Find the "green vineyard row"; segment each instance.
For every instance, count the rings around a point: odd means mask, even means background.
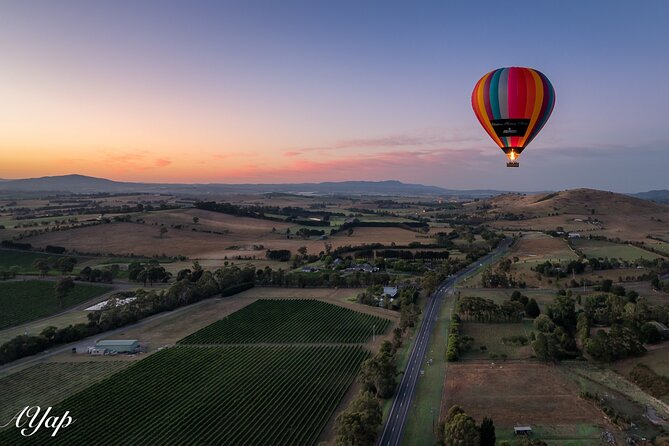
[[[307,445],[314,444],[331,415],[359,371],[360,365],[370,354],[361,346],[246,346],[212,347],[177,346],[154,354],[122,371],[64,400],[54,408],[54,414],[62,414],[66,409],[76,421],[53,438],[44,430],[31,438],[31,444],[66,445],[107,445],[122,444],[145,445],[169,444],[190,445]],[[0,444],[19,444],[18,430],[0,431]]]
[[[179,344],[253,344],[266,343],[273,344],[296,343],[362,343],[371,338],[374,333],[378,334],[385,333],[390,323],[388,319],[355,311],[345,308],[316,300],[296,299],[270,300],[262,299],[180,340]]]

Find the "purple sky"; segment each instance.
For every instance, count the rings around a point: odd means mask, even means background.
[[[122,180],[197,182],[275,182],[397,179],[452,188],[481,188],[539,190],[590,187],[628,192],[669,188],[669,128],[665,122],[669,99],[669,1],[622,2],[614,1],[413,2],[307,1],[162,2],[17,1],[1,3],[0,10],[0,178],[82,173]],[[472,86],[486,72],[502,66],[530,66],[548,75],[556,90],[556,107],[548,124],[522,155],[520,169],[506,169],[504,156],[478,125],[469,103]]]

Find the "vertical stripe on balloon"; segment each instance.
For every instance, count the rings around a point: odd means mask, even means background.
[[[547,77],[538,71],[528,68],[512,67],[494,70],[482,77],[477,83],[472,94],[472,106],[476,115],[484,129],[501,148],[517,147],[522,149],[533,140],[546,123],[552,112],[555,102],[555,95],[553,87]],[[523,136],[497,136],[491,121],[499,119],[528,119],[529,123]]]

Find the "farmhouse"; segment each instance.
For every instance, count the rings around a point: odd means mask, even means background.
[[[580,233],[579,233],[572,232],[568,233],[568,238],[581,238],[581,237]]]
[[[397,295],[398,291],[398,289],[397,287],[385,286],[383,288],[383,294],[391,298],[393,298]]]
[[[514,429],[514,434],[517,435],[522,435],[527,436],[531,434],[533,429],[529,426],[515,426]]]
[[[359,271],[368,272],[370,273],[379,271],[379,268],[366,263],[363,264],[359,265],[353,265],[345,270],[345,271],[350,272]]]
[[[95,349],[102,350],[106,350],[111,352],[126,353],[134,353],[138,351],[140,347],[138,340],[104,340],[96,342]]]

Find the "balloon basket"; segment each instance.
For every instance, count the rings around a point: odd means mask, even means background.
[[[509,167],[519,167],[519,162],[515,161],[509,161],[511,162],[507,162],[506,166]]]

